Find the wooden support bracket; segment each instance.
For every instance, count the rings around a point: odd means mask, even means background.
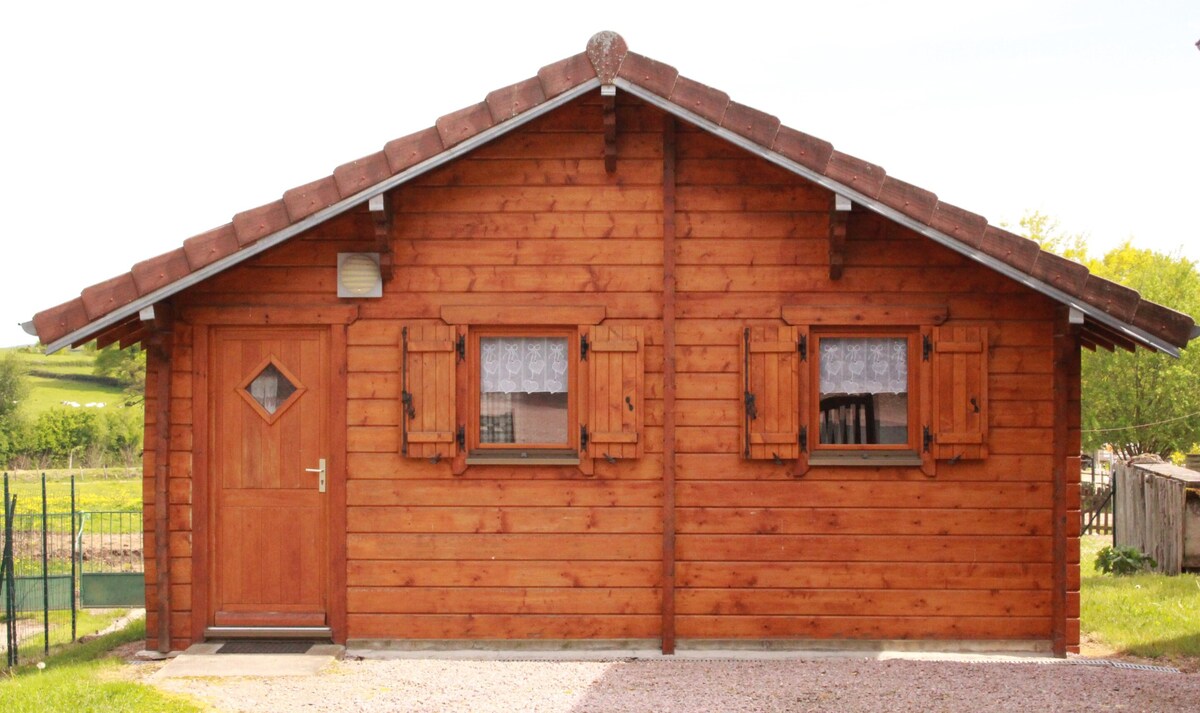
[[[617,130],[617,121],[615,104],[616,90],[615,85],[603,85],[601,89],[605,146],[604,158],[606,172],[610,174],[615,173],[617,148],[616,142]]]
[[[830,213],[829,254],[829,275],[831,280],[838,280],[842,277],[845,260],[848,216],[852,207],[851,200],[835,193],[834,206]]]
[[[369,208],[374,220],[374,235],[376,246],[376,250],[379,254],[381,279],[386,283],[391,280],[393,273],[393,254],[391,235],[391,231],[394,213],[390,194],[385,193],[374,197],[369,200]]]

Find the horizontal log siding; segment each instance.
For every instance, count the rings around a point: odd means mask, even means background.
[[[401,322],[439,317],[441,306],[459,304],[603,304],[609,321],[652,326],[661,313],[661,116],[645,107],[622,107],[618,173],[605,173],[600,105],[582,100],[404,187],[394,195],[396,270],[384,300],[374,302],[350,331],[348,574],[349,635],[353,638],[470,639],[652,638],[658,636],[661,476],[661,328],[648,339],[648,380],[656,385],[646,401],[646,458],[597,464],[594,477],[584,477],[576,467],[473,466],[456,478],[447,466],[399,456],[398,334]]]
[[[678,136],[677,295],[677,634],[682,638],[900,638],[1049,639],[1051,633],[1053,417],[1050,308],[1046,300],[912,233],[857,211],[851,218],[844,277],[830,281],[827,264],[830,194],[704,134],[682,127]],[[578,101],[395,191],[395,274],[382,299],[364,301],[348,335],[348,633],[351,638],[478,639],[642,638],[660,634],[662,423],[662,116],[623,96],[618,103],[618,172],[606,174],[600,105],[593,98]],[[739,458],[741,329],[747,324],[779,324],[782,303],[888,305],[905,302],[946,305],[953,321],[983,320],[991,335],[989,459],[941,465],[934,480],[911,468],[813,468],[799,481],[786,468]],[[642,325],[646,337],[645,458],[597,464],[592,478],[573,468],[472,467],[456,478],[448,466],[399,456],[399,329],[404,322],[439,319],[443,305],[505,304],[605,305],[610,322]],[[179,306],[335,304],[336,252],[374,250],[372,219],[363,207],[180,294]],[[191,433],[191,331],[181,324],[173,363],[171,504],[172,630],[176,649],[190,644],[191,505]],[[154,631],[153,561],[147,560],[149,631]],[[153,479],[147,476],[146,520],[153,533]],[[1070,567],[1067,589],[1078,590],[1078,567]],[[148,441],[145,473],[154,473]]]
[[[862,212],[851,215],[843,278],[831,281],[828,266],[828,216],[832,195],[698,131],[679,133],[679,368],[677,628],[680,638],[1049,639],[1051,634],[1052,514],[1053,491],[1051,313],[1045,300],[925,239]],[[791,476],[791,467],[739,458],[742,384],[739,344],[745,324],[779,324],[780,304],[947,304],[953,321],[985,320],[991,335],[989,459],[941,465],[932,480],[915,468],[813,467],[801,480]]]
[[[172,378],[170,416],[171,421],[170,462],[168,486],[168,515],[171,619],[170,628],[172,649],[181,650],[191,644],[192,530],[192,330],[187,324],[177,324],[174,331],[171,370],[168,378]],[[146,425],[143,458],[143,486],[144,564],[146,588],[147,648],[153,651],[158,645],[158,602],[155,520],[158,504],[155,500],[154,472],[156,467],[157,383],[164,376],[158,369],[159,361],[149,360],[146,379]]]

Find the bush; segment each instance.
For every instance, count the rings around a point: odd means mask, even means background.
[[[143,436],[143,426],[140,412],[133,409],[118,409],[106,410],[57,408],[42,413],[33,423],[8,432],[0,431],[0,467],[6,463],[14,469],[26,463],[41,468],[79,464],[96,467],[120,463],[128,464],[136,462],[140,456]]]
[[[1120,576],[1128,575],[1156,568],[1158,564],[1155,560],[1134,547],[1118,547],[1106,546],[1097,553],[1095,565],[1102,573]]]

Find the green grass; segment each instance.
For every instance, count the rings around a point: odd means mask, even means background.
[[[109,626],[129,612],[124,609],[112,609],[90,610],[84,609],[76,612],[76,636],[80,638],[93,635]],[[53,651],[71,643],[71,611],[53,611],[49,613],[50,635],[50,644]],[[18,651],[20,661],[26,662],[36,661],[42,657],[44,650],[44,630],[41,619],[41,611],[35,614],[38,635],[21,640]],[[26,622],[20,625],[27,630],[30,625]]]
[[[1170,576],[1158,574],[1143,574],[1121,577],[1100,574],[1094,565],[1096,553],[1111,542],[1110,536],[1084,536],[1081,542],[1081,630],[1120,652],[1149,658],[1200,657],[1200,576],[1189,574]]]
[[[19,667],[11,678],[0,677],[0,700],[6,713],[44,713],[50,711],[67,711],[74,713],[106,712],[111,713],[150,711],[168,713],[202,711],[202,707],[188,699],[163,693],[150,686],[120,679],[121,660],[103,656],[118,646],[145,638],[144,620],[139,620],[120,631],[111,633],[84,644],[70,646],[48,658],[44,671],[28,666]]]
[[[120,386],[31,374],[29,378],[30,392],[22,405],[22,410],[26,418],[35,419],[42,413],[53,408],[61,408],[64,401],[81,403],[98,402],[106,403],[106,409],[117,408],[127,408],[124,404],[127,398]],[[35,349],[19,348],[0,349],[0,357],[9,352],[15,353],[19,362],[28,370],[65,377],[78,376],[92,376],[94,372],[95,353],[67,350],[48,356]],[[142,408],[140,404],[129,408]]]
[[[76,476],[76,511],[140,511],[142,507],[142,484],[140,472],[132,476],[123,468],[114,468],[107,471],[115,477],[104,478],[103,471],[96,469],[84,471],[84,476]],[[17,495],[17,513],[41,514],[41,472],[24,471],[10,474],[10,492]],[[70,513],[70,473],[61,471],[47,471],[47,511],[51,513]]]
[[[23,404],[25,416],[33,420],[43,412],[56,408],[72,408],[63,406],[62,402],[69,401],[84,404],[94,402],[107,404],[104,410],[124,407],[126,398],[121,387],[78,381],[54,379],[35,376],[29,376],[30,392]]]
[[[52,355],[46,355],[39,349],[32,349],[21,347],[5,349],[0,349],[0,353],[14,352],[18,360],[26,369],[44,371],[49,371],[66,374],[92,374],[95,358],[94,353],[90,352],[76,351],[68,349],[60,351]]]

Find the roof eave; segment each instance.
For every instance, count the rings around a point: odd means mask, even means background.
[[[658,108],[699,127],[757,156],[788,170],[851,200],[946,247],[1003,274],[1060,303],[1079,310],[1089,317],[1123,334],[1143,345],[1174,357],[1181,356],[1178,347],[1135,326],[1119,319],[980,250],[964,244],[960,241],[851,188],[692,112],[657,94],[618,76],[614,81],[619,88]],[[1200,325],[1193,329],[1192,337],[1200,336]]]
[[[51,354],[115,325],[136,314],[141,310],[222,272],[371,199],[457,158],[599,87],[601,83],[598,78],[592,78],[520,114],[484,130],[422,162],[417,164],[259,240],[234,253],[196,270],[184,277],[147,294],[65,335],[46,346],[46,353]]]

